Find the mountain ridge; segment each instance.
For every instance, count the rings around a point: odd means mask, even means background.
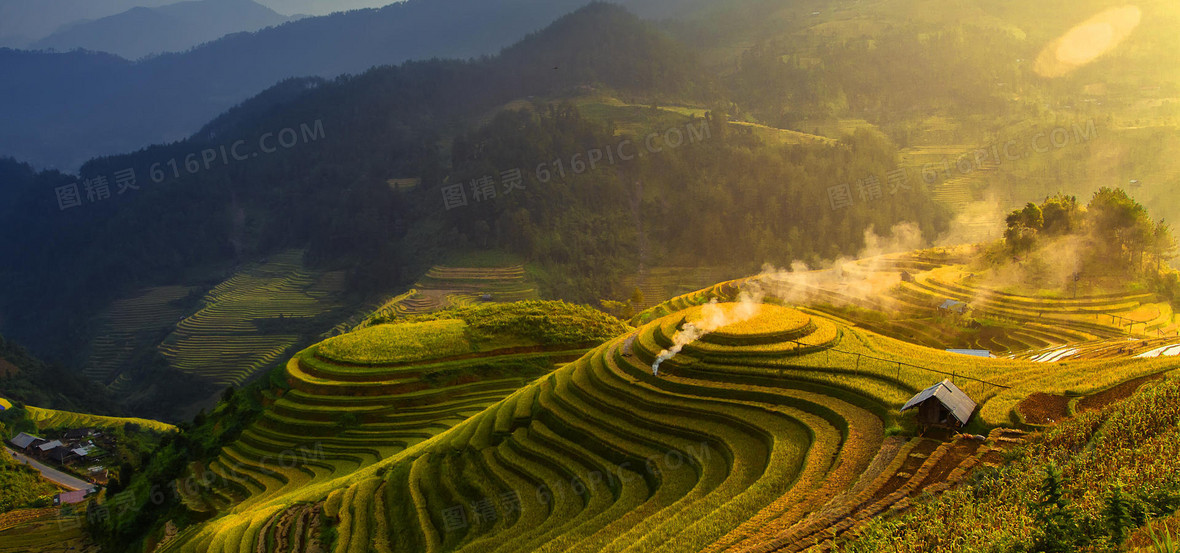
[[[157,7],[138,6],[123,12],[93,20],[72,23],[29,45],[28,49],[65,51],[80,49],[111,53],[129,60],[136,60],[148,55],[182,51],[233,33],[254,31],[293,20],[251,0],[188,0]]]

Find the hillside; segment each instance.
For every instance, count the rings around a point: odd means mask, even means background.
[[[5,519],[4,515],[15,509],[23,508],[44,507],[52,503],[52,497],[60,490],[55,486],[42,480],[36,470],[23,466],[15,461],[6,449],[0,449],[0,520]],[[5,525],[1,522],[0,527]]]
[[[48,243],[0,243],[1,253],[17,261],[0,269],[11,286],[0,291],[4,330],[35,350],[111,384],[134,406],[150,416],[187,418],[167,409],[218,393],[208,383],[240,382],[277,357],[297,333],[276,324],[257,334],[272,337],[234,352],[210,379],[184,358],[185,335],[175,334],[154,358],[165,316],[201,322],[202,294],[251,264],[293,250],[305,250],[305,272],[343,273],[341,295],[313,306],[323,313],[336,301],[348,312],[406,292],[434,266],[445,265],[455,252],[486,249],[507,252],[528,272],[538,296],[590,303],[632,295],[624,280],[642,267],[688,267],[704,256],[734,268],[725,277],[756,270],[755,258],[783,264],[858,252],[866,228],[888,228],[902,220],[915,221],[926,235],[938,235],[950,220],[921,188],[829,210],[831,180],[853,168],[883,177],[898,167],[894,147],[871,132],[832,140],[783,141],[736,124],[706,105],[716,88],[689,52],[669,36],[616,6],[597,4],[570,15],[494,58],[467,62],[435,61],[385,67],[330,82],[305,78],[282,83],[219,117],[190,140],[91,162],[82,170],[87,179],[107,177],[111,196],[62,211],[47,190],[71,186],[72,177],[0,161],[7,182],[0,227]],[[290,147],[241,161],[202,162],[229,137],[268,137],[253,153],[265,153],[278,132]],[[130,167],[143,183],[121,194],[111,177]],[[495,198],[474,197],[469,185],[490,178],[498,185]],[[443,193],[460,184],[467,205],[447,207]],[[723,237],[724,227],[759,238],[735,242]],[[502,180],[516,168],[520,181],[507,190]],[[717,219],[701,230],[677,222]],[[242,335],[211,326],[204,336]],[[552,70],[556,53],[571,59]],[[734,206],[717,218],[717,204]],[[244,304],[224,312],[249,313]],[[349,318],[346,314],[312,336]]]
[[[59,365],[44,362],[19,345],[0,336],[0,406],[7,408],[13,403],[27,403],[52,408],[115,414],[123,412],[114,398],[104,391],[94,389],[93,384],[81,376]]]
[[[913,509],[893,520],[874,520],[862,528],[858,537],[837,547],[841,551],[880,551],[883,547],[902,552],[939,551],[952,547],[968,552],[1017,549],[1031,543],[1035,547],[1069,550],[1101,550],[1160,551],[1153,543],[1176,527],[1176,503],[1180,496],[1175,479],[1173,450],[1179,438],[1175,424],[1178,384],[1172,376],[1144,389],[1129,399],[1088,411],[1045,432],[1012,454],[1002,467],[983,469],[966,484],[932,501],[915,502]]]
[[[167,504],[153,503],[147,510],[171,509],[163,512],[132,512],[128,517],[141,517],[140,523],[156,527],[157,518],[171,512],[251,512],[270,501],[349,476],[442,433],[565,362],[575,359],[594,345],[627,329],[626,325],[588,308],[555,302],[528,302],[511,304],[487,304],[416,316],[394,324],[380,324],[330,339],[298,354],[264,382],[257,383],[223,401],[198,428],[187,429],[177,440],[226,440],[223,445],[201,447],[213,455],[205,459],[184,447],[168,448],[130,484],[132,490],[145,490],[155,486],[174,491]],[[119,528],[118,539],[139,538],[132,528]],[[132,491],[123,499],[140,503],[147,499]]]
[[[703,550],[801,548],[847,532],[859,533],[872,515],[907,508],[920,492],[946,489],[978,467],[1000,466],[1005,452],[1023,440],[1023,432],[997,430],[984,440],[912,438],[913,418],[896,411],[915,391],[944,378],[953,379],[981,405],[974,430],[1022,425],[1016,405],[1035,391],[1087,396],[1126,381],[1171,370],[1176,364],[1168,359],[1126,359],[1047,364],[1001,359],[973,359],[900,342],[815,314],[770,304],[723,303],[684,308],[626,333],[443,431],[340,469],[345,459],[324,444],[330,478],[320,477],[319,459],[302,469],[281,468],[261,457],[308,441],[258,442],[246,454],[234,453],[254,483],[237,488],[250,499],[167,543],[164,551],[224,551],[276,540],[303,548],[334,539],[336,551],[376,542],[391,551],[450,550],[532,550],[559,545],[564,550]],[[683,333],[685,322],[716,328],[660,365],[660,376],[652,376],[651,363]],[[316,372],[323,387],[335,379],[350,387],[369,381],[368,370],[359,365],[344,372]],[[305,371],[322,363],[330,341],[314,356],[300,355],[287,371]],[[264,418],[289,411],[281,399]],[[415,371],[432,366],[418,362],[399,370]],[[291,522],[299,520],[304,532],[290,534]],[[736,286],[717,291],[736,295]]]

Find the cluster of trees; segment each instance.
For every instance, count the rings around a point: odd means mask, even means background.
[[[545,267],[542,278],[550,294],[594,304],[604,297],[628,297],[633,291],[620,288],[621,276],[634,273],[641,262],[651,265],[726,265],[741,271],[756,271],[764,262],[785,266],[798,259],[816,265],[820,260],[855,254],[863,247],[865,229],[886,230],[899,221],[914,221],[928,237],[946,229],[947,213],[929,199],[915,175],[904,187],[891,188],[885,176],[897,168],[897,149],[877,132],[861,131],[832,146],[813,143],[770,147],[751,134],[727,125],[725,115],[712,112],[683,126],[698,130],[697,139],[663,151],[559,178],[536,174],[539,160],[549,172],[553,161],[631,140],[631,149],[642,149],[643,137],[616,136],[613,127],[587,119],[571,106],[551,106],[543,110],[504,111],[485,126],[456,140],[453,152],[454,179],[466,183],[481,175],[498,175],[498,168],[524,168],[524,190],[448,212],[449,227],[457,231],[460,243],[508,250]],[[848,204],[832,204],[831,189],[847,186]],[[437,189],[427,195],[438,202]]]
[[[1084,238],[1086,261],[1092,266],[1131,271],[1142,274],[1150,270],[1157,274],[1176,254],[1177,244],[1170,226],[1163,220],[1153,220],[1145,208],[1121,189],[1104,187],[1095,193],[1088,204],[1082,208],[1074,196],[1058,195],[1048,198],[1040,205],[1029,202],[1024,208],[1010,212],[1006,217],[1005,244],[1013,255],[1021,255],[1054,243],[1054,239],[1066,236],[1076,236]]]
[[[207,414],[202,411],[190,422],[178,425],[180,431],[164,435],[157,446],[136,463],[122,463],[106,493],[108,506],[117,494],[129,508],[109,510],[109,517],[87,519],[90,535],[107,549],[118,551],[140,551],[149,532],[160,527],[162,521],[171,520],[182,526],[208,516],[192,512],[180,502],[175,491],[179,485],[193,487],[194,481],[182,480],[195,462],[205,466],[218,456],[222,447],[236,440],[263,410],[262,391],[267,378],[240,389],[227,388],[214,408]]]

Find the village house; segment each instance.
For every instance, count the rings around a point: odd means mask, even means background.
[[[31,452],[33,448],[46,441],[36,436],[22,432],[9,440],[16,450],[27,453]]]
[[[64,445],[60,440],[53,440],[51,441],[44,442],[34,447],[33,453],[39,457],[44,459],[49,457],[49,453],[53,450]]]
[[[62,465],[69,464],[76,460],[79,457],[71,449],[63,445],[58,446],[53,448],[46,454],[48,459]]]

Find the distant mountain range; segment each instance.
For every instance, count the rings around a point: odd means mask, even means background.
[[[45,38],[33,42],[28,48],[36,50],[53,49],[59,51],[82,49],[111,53],[132,60],[151,54],[182,51],[232,33],[252,31],[284,23],[292,19],[251,0],[191,0],[154,8],[138,7],[113,15],[93,20],[84,20],[64,26]]]
[[[152,8],[169,4],[175,0],[105,0],[100,2],[93,0],[0,0],[0,47],[22,48],[33,42],[49,35],[61,27],[81,20],[96,19],[112,15],[138,7]]]
[[[72,171],[92,157],[135,150],[150,144],[180,140],[223,111],[285,78],[308,76],[333,77],[347,73],[358,73],[374,66],[428,58],[468,58],[491,54],[586,3],[582,0],[410,0],[378,9],[358,10],[296,21],[251,33],[235,33],[187,52],[157,56],[134,63],[109,55],[84,52],[49,53],[0,49],[0,121],[0,155],[11,156],[38,166]],[[652,17],[681,10],[664,0],[632,0],[624,4]]]

